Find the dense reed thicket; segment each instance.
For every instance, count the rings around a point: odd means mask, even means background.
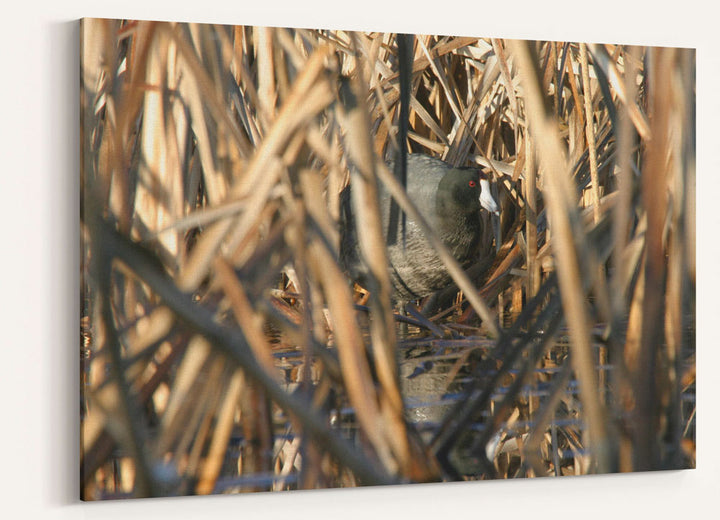
[[[695,56],[692,50],[418,35],[411,39],[407,143],[400,131],[400,73],[397,34],[87,19],[82,22],[81,96],[82,376],[82,492],[85,499],[235,492],[663,469],[694,467],[695,405]],[[456,164],[490,167],[501,211],[485,249],[492,250],[464,271],[450,256],[447,266],[457,284],[395,316],[376,194],[383,184],[411,220],[418,212],[384,162],[404,147]],[[338,262],[339,193],[349,182],[367,203],[356,207],[373,287],[352,285]]]

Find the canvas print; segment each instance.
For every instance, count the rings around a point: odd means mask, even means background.
[[[473,35],[454,36],[100,19],[81,20],[81,324],[81,495],[84,500],[280,491],[401,484],[570,476],[695,468],[695,50],[605,43],[506,40]]]

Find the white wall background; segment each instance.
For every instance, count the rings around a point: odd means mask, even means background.
[[[712,298],[718,294],[718,177],[719,70],[717,13],[710,2],[687,0],[682,2],[611,0],[597,2],[520,0],[500,2],[416,0],[403,7],[387,0],[332,2],[325,0],[268,0],[249,5],[239,1],[202,0],[185,6],[173,1],[124,0],[100,3],[78,0],[58,2],[22,0],[6,3],[0,21],[0,101],[0,195],[0,277],[0,516],[7,518],[142,518],[167,519],[244,517],[269,519],[354,518],[519,518],[531,516],[573,518],[717,518],[720,489],[719,407],[720,307]],[[221,497],[127,501],[123,503],[82,504],[78,502],[78,325],[77,321],[78,209],[78,19],[84,16],[396,31],[697,47],[698,51],[698,230],[698,468],[694,471],[505,482],[492,482]]]

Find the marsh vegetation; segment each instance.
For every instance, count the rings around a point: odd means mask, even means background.
[[[85,19],[81,31],[82,440],[81,487],[84,499],[243,492],[693,468],[695,463],[695,57],[694,50],[424,35],[409,38],[409,67],[402,70],[397,34]],[[445,255],[452,282],[433,295],[409,303],[405,315],[395,309],[377,193],[380,188],[392,194],[406,222],[416,221],[417,209],[386,162],[404,150],[487,170],[500,215],[487,215],[481,255],[463,266]],[[362,194],[353,205],[364,258],[373,274],[367,288],[351,282],[339,260],[341,192],[348,185]],[[401,83],[409,85],[407,112],[401,111]]]

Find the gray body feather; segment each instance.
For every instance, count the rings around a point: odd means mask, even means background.
[[[444,161],[420,154],[410,154],[407,161],[407,192],[419,211],[448,248],[455,259],[464,265],[477,256],[477,246],[483,229],[479,199],[479,187],[469,188],[466,179],[473,177],[472,170],[455,169]],[[408,217],[406,221],[404,241],[400,224],[395,243],[388,246],[391,279],[394,289],[394,300],[399,301],[409,301],[423,297],[447,286],[452,280],[443,262],[427,240],[419,225]],[[340,260],[350,277],[362,285],[366,279],[368,272],[360,251],[356,231],[356,225],[350,201],[350,186],[341,193],[341,231]],[[381,185],[379,193],[383,232],[386,239],[390,208],[390,196]],[[389,166],[392,172],[392,161]]]

